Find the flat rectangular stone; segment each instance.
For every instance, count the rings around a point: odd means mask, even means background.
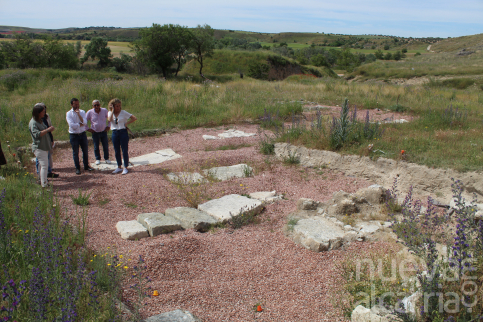
[[[196,172],[190,173],[192,172],[179,172],[177,173],[168,173],[167,176],[169,180],[176,183],[183,184],[201,183],[205,181],[207,181],[200,173]]]
[[[216,224],[218,220],[204,212],[193,208],[183,207],[172,208],[166,209],[165,214],[176,219],[180,221],[183,228],[186,229],[194,229],[198,231],[207,231],[211,225]]]
[[[150,236],[156,236],[160,234],[165,234],[174,231],[183,229],[180,221],[172,217],[166,216],[161,213],[144,213],[137,216],[137,221],[148,230]]]
[[[116,228],[119,233],[120,233],[122,239],[133,240],[144,238],[149,236],[148,230],[136,220],[131,220],[133,221],[120,221],[116,224]]]
[[[173,311],[163,313],[153,316],[150,317],[144,320],[144,322],[202,322],[201,320],[188,311],[178,309]]]
[[[145,165],[152,164],[158,164],[166,161],[173,160],[181,157],[182,156],[176,153],[171,149],[166,149],[164,150],[160,150],[153,153],[151,153],[132,158],[130,158],[130,163],[132,163],[134,167],[135,166]]]
[[[263,203],[257,199],[253,199],[238,195],[232,194],[233,195],[228,195],[218,199],[211,200],[205,203],[198,206],[198,210],[203,211],[220,221],[226,221],[233,217],[249,211],[253,211],[258,214],[263,208]]]
[[[218,180],[223,181],[228,180],[232,178],[239,178],[246,177],[247,171],[250,176],[252,173],[252,168],[245,164],[239,164],[237,165],[221,167],[216,167],[209,169],[203,171],[204,175],[209,175]]]
[[[163,150],[155,151],[155,152],[135,157],[129,159],[130,165],[134,167],[137,166],[148,165],[153,164],[157,164],[183,157],[178,154],[171,149],[165,149]],[[97,165],[94,163],[91,164],[91,167],[98,170],[112,170],[112,171],[118,167],[116,160],[111,160],[111,164],[107,164],[103,161],[101,161],[101,164]]]

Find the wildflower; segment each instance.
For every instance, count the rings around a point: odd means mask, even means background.
[[[17,155],[14,153],[13,156],[14,157]]]
[[[123,257],[123,255],[118,256],[120,257],[121,260]]]
[[[90,260],[90,262],[93,262],[93,260]]]
[[[243,186],[243,184],[240,184],[240,186]]]
[[[156,290],[153,291],[153,296],[159,296],[159,292]]]
[[[404,155],[405,154],[405,150],[401,150],[401,155]]]
[[[111,266],[111,264],[109,263],[106,265]]]
[[[122,268],[127,269],[128,269],[128,266],[125,266]]]
[[[262,305],[258,305],[257,308],[257,312],[262,312],[263,310],[261,306]]]

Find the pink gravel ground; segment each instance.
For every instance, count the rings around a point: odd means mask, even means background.
[[[114,175],[109,171],[97,171],[75,175],[71,149],[57,149],[54,154],[54,169],[61,177],[53,180],[58,205],[73,219],[83,211],[72,203],[70,195],[77,196],[79,188],[92,193],[89,206],[86,207],[88,228],[88,246],[103,253],[109,247],[123,257],[128,267],[140,254],[145,258],[152,287],[161,295],[148,299],[142,314],[149,316],[181,308],[189,311],[205,321],[345,321],[340,312],[332,306],[338,299],[336,290],[340,285],[335,266],[347,256],[346,250],[315,253],[296,245],[283,234],[283,228],[298,199],[303,197],[321,201],[330,199],[334,191],[354,192],[373,183],[326,169],[309,169],[298,166],[287,166],[274,158],[261,155],[257,150],[258,137],[203,141],[202,134],[216,135],[229,127],[221,127],[216,129],[200,128],[167,135],[131,140],[129,144],[129,155],[134,157],[170,147],[183,158],[156,165],[131,168],[128,175]],[[284,194],[286,199],[267,206],[257,223],[235,230],[226,228],[204,233],[187,230],[136,241],[122,240],[114,227],[118,221],[134,220],[140,212],[163,212],[168,208],[191,205],[186,199],[202,202],[229,194],[244,194],[252,192],[273,190]],[[166,179],[165,174],[172,171],[191,171],[217,166],[233,165],[245,162],[254,168],[254,176],[181,189]],[[348,249],[359,252],[374,246],[368,243],[355,242]],[[230,144],[250,144],[250,146],[234,150],[217,150],[215,148]],[[235,128],[250,133],[257,133],[256,125],[243,125]],[[252,310],[257,303],[265,309],[260,314]],[[89,148],[90,163],[95,161],[92,144]],[[126,286],[125,297],[132,298],[131,292]],[[111,161],[115,161],[113,149],[110,145]]]

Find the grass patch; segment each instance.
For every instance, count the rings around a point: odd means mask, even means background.
[[[78,191],[78,196],[76,197],[72,196],[72,195],[70,196],[74,204],[81,206],[86,206],[89,204],[89,200],[92,193],[87,193],[87,190],[84,194],[82,191],[83,190],[79,188]]]

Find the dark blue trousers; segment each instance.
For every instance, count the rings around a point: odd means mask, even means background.
[[[89,166],[88,155],[88,145],[87,136],[85,132],[83,132],[79,134],[70,134],[70,141],[73,151],[73,157],[76,169],[80,169],[79,154],[79,147],[81,148],[83,155],[83,160],[84,168],[88,168]]]

